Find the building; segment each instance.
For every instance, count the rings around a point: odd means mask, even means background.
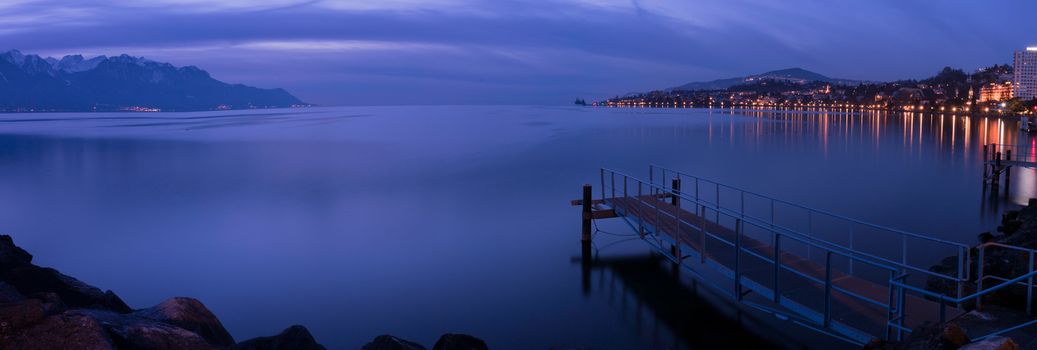
[[[1010,99],[1013,97],[1013,82],[1006,82],[1004,83],[991,83],[981,87],[978,101],[979,103],[990,102],[998,102]]]
[[[1034,99],[1037,95],[1037,47],[1028,47],[1023,51],[1018,51],[1014,53],[1014,75],[1013,79],[1014,89],[1014,96],[1026,100]]]

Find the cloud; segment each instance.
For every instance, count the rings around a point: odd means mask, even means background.
[[[0,43],[25,51],[57,55],[74,53],[115,55],[125,53],[183,65],[198,65],[222,80],[295,90],[305,99],[326,104],[391,103],[401,91],[415,95],[407,101],[507,101],[531,103],[564,102],[576,96],[591,98],[796,66],[839,77],[877,80],[923,76],[946,64],[968,69],[1009,60],[1011,50],[1026,45],[1037,25],[1025,18],[1037,5],[999,1],[979,4],[965,1],[929,2],[874,1],[860,2],[732,0],[720,1],[642,0],[391,0],[369,1],[323,0],[216,1],[190,0],[13,0],[0,2]],[[969,16],[986,8],[1021,8],[993,16]]]

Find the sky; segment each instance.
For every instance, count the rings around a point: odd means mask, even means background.
[[[690,82],[746,75],[796,66],[841,79],[884,80],[928,77],[945,65],[971,70],[997,63],[1011,63],[1012,52],[1037,43],[1037,2],[1030,0],[1002,1],[919,1],[728,0],[722,1],[654,0],[95,0],[0,0],[0,48],[57,57],[67,54],[140,56],[181,66],[194,65],[210,72],[218,80],[269,88],[280,87],[313,104],[336,105],[491,104],[565,104],[576,98],[594,99],[675,86]]]

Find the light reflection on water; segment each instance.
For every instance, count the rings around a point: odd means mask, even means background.
[[[541,348],[549,346],[592,346],[602,348],[638,348],[668,343],[633,330],[601,294],[582,295],[580,267],[569,262],[580,253],[578,210],[568,206],[583,183],[597,183],[597,168],[604,166],[644,176],[650,163],[681,169],[761,193],[877,223],[972,244],[977,233],[995,228],[1000,212],[1037,196],[1033,169],[1014,169],[1008,197],[981,187],[983,143],[1034,144],[1033,137],[1021,132],[1015,119],[866,111],[861,113],[676,109],[610,109],[506,106],[446,107],[364,107],[159,114],[0,114],[0,229],[36,255],[36,261],[116,292],[134,306],[144,307],[174,295],[196,296],[218,313],[237,340],[274,333],[292,323],[306,324],[328,348],[355,348],[378,334],[391,333],[430,345],[440,333],[467,332],[483,337],[495,348]],[[649,248],[637,241],[615,245],[610,253],[643,253]],[[607,220],[600,225],[616,232],[629,228]]]

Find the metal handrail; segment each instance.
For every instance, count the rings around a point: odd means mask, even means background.
[[[773,266],[775,271],[774,286],[772,291],[775,302],[782,298],[777,271],[789,271],[808,280],[825,286],[825,298],[822,325],[826,328],[830,326],[832,314],[831,309],[831,297],[834,290],[853,298],[881,307],[886,310],[887,316],[892,314],[893,305],[874,300],[842,287],[834,285],[831,274],[831,263],[833,255],[882,269],[894,276],[899,270],[897,267],[880,263],[840,247],[830,245],[816,238],[793,232],[785,232],[766,222],[703,200],[692,197],[680,192],[610,169],[602,168],[600,172],[602,177],[601,182],[605,187],[606,173],[610,175],[608,183],[613,185],[610,190],[602,189],[602,193],[611,192],[613,198],[617,198],[616,177],[621,177],[624,185],[620,195],[630,198],[630,189],[627,184],[632,180],[637,187],[637,194],[635,198],[641,205],[635,210],[655,210],[661,221],[672,217],[677,224],[678,230],[675,235],[680,233],[679,226],[696,227],[696,225],[680,218],[677,211],[670,213],[670,208],[660,211],[660,204],[665,203],[660,195],[672,196],[689,202],[704,213],[707,209],[716,212],[718,224],[720,215],[735,219],[735,233],[734,242],[710,233],[702,226],[697,226],[704,240],[708,236],[734,248],[736,252],[734,271],[735,291],[731,295],[741,302],[741,278],[738,265],[740,254],[747,253],[756,257]],[[825,254],[825,279],[821,279],[801,272],[791,267],[780,263],[781,252],[779,243],[782,238],[794,240],[807,246],[823,250]],[[745,225],[751,225],[769,232],[775,243],[775,255],[772,259],[741,246],[740,238],[743,234]],[[637,227],[644,237],[646,231],[644,220],[638,214]],[[707,246],[703,244],[699,253],[704,262],[707,255]],[[647,197],[643,190],[646,186],[649,190]],[[677,263],[682,257],[673,257]],[[653,198],[646,202],[645,198]],[[660,243],[658,248],[662,250]]]
[[[637,188],[636,200],[647,208],[676,221],[679,234],[681,225],[699,229],[703,240],[709,237],[735,249],[738,257],[744,252],[774,266],[776,276],[778,271],[789,271],[814,283],[826,285],[825,295],[824,328],[828,328],[831,316],[829,303],[832,289],[850,297],[882,307],[887,311],[887,338],[890,330],[894,330],[899,340],[904,333],[912,330],[904,325],[906,318],[905,301],[907,292],[937,300],[940,304],[940,319],[944,322],[948,303],[954,306],[974,299],[978,308],[983,296],[1014,285],[1028,286],[1027,308],[1029,312],[1034,285],[1033,280],[1037,273],[1034,267],[1034,260],[1037,250],[993,242],[985,243],[977,247],[979,252],[978,288],[976,292],[963,296],[960,283],[957,296],[951,296],[910,285],[907,281],[908,273],[902,271],[911,269],[911,266],[857,251],[832,242],[777,225],[764,219],[745,214],[744,210],[731,209],[697,196],[659,184],[654,183],[654,179],[648,182],[618,171],[601,167],[602,199],[617,198],[616,177],[622,177],[623,189],[618,195],[631,198],[629,182],[633,181]],[[882,303],[841,287],[832,284],[830,274],[832,254],[888,271],[891,276],[888,280],[889,296],[888,303]],[[778,243],[782,239],[792,239],[807,246],[825,250],[826,276],[824,280],[801,272],[778,261],[781,253]],[[677,198],[693,204],[705,223],[707,210],[715,211],[717,219],[713,222],[719,224],[721,217],[736,219],[735,242],[710,233],[704,226],[698,226],[681,218],[676,210],[671,214],[669,208],[660,212],[660,204],[666,203],[662,198]],[[1004,248],[1024,252],[1029,255],[1029,273],[1010,279],[984,274],[983,266],[985,250],[993,247]],[[746,224],[765,230],[775,239],[775,254],[773,259],[741,246],[738,240],[743,234]],[[969,247],[962,244],[888,228],[888,230],[932,241],[951,244],[964,249],[965,261],[959,254],[959,275],[963,272],[962,264],[966,261],[970,264]],[[711,183],[808,210],[813,209],[708,180],[702,179]],[[981,339],[1037,323],[1035,319],[1013,326],[974,339]],[[735,275],[735,292],[727,295],[740,299],[740,282],[736,258]],[[985,279],[997,279],[1003,282],[985,290],[982,285]],[[641,213],[637,213],[638,218],[637,229],[644,235],[646,231]],[[772,295],[776,301],[782,297],[776,277]],[[606,196],[606,173],[610,174],[611,197]],[[700,255],[704,262],[708,252],[704,243]],[[879,228],[884,227],[846,218],[851,221]],[[670,258],[677,262],[684,258],[678,256]],[[663,250],[660,242],[652,245]],[[696,177],[673,171],[683,176]],[[653,199],[646,201],[646,194]],[[650,193],[643,192],[645,186]]]
[[[653,184],[655,169],[660,169],[662,173],[662,178],[666,180],[666,173],[672,173],[678,176],[690,178],[698,182],[704,182],[728,189],[743,193],[741,203],[744,208],[744,193],[766,200],[805,210],[809,213],[814,213],[896,234],[902,237],[902,249],[900,262],[874,255],[854,249],[852,231],[850,239],[851,243],[849,247],[838,243],[818,238],[826,243],[848,249],[864,256],[928,275],[962,282],[967,281],[971,273],[971,258],[968,253],[969,246],[961,243],[910,232],[871,223],[822,210],[790,202],[708,179],[653,164],[649,166],[649,173]],[[918,267],[907,263],[906,240],[905,236],[947,245],[954,248],[958,256],[959,266],[957,276],[933,272],[923,267]],[[793,229],[774,224],[772,217],[770,224],[792,231],[798,231]],[[716,190],[717,202],[719,202],[719,190]],[[814,237],[812,233],[799,233]],[[756,218],[762,220],[768,220],[763,218]]]

